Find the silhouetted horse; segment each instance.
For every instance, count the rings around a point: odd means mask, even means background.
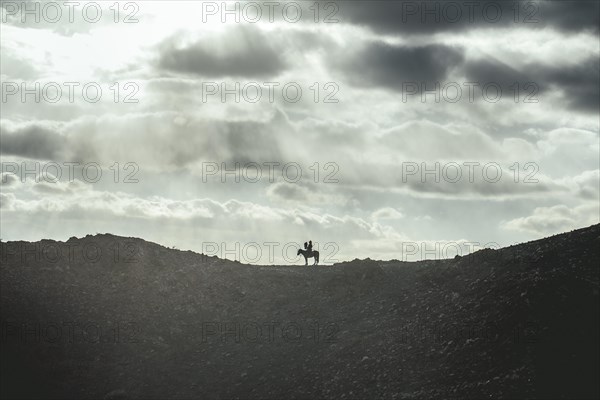
[[[303,254],[302,255],[304,256],[305,260],[305,265],[308,265],[308,258],[312,258],[313,256],[315,259],[315,263],[314,261],[313,265],[317,265],[319,261],[319,252],[317,251],[307,251],[300,249],[298,249],[297,255]]]

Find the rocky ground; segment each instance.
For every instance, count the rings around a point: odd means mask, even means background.
[[[60,242],[51,241],[2,243],[0,318],[1,322],[1,393],[3,398],[153,399],[282,398],[597,398],[599,394],[599,296],[600,224],[595,226],[499,250],[485,250],[450,260],[413,262],[356,260],[327,267],[281,266],[257,267],[167,248],[139,239],[100,235]]]

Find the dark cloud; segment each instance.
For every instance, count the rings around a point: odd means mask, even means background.
[[[253,78],[263,78],[276,76],[284,70],[286,65],[282,57],[282,52],[272,47],[267,37],[258,30],[245,28],[237,30],[233,35],[213,41],[204,39],[196,42],[186,47],[179,47],[171,40],[163,44],[159,60],[159,66],[165,70],[214,78],[235,76]]]
[[[406,189],[414,195],[448,197],[454,196],[463,198],[476,197],[483,197],[501,199],[508,197],[529,196],[535,195],[554,194],[558,192],[566,192],[567,188],[551,182],[540,182],[534,185],[520,185],[506,179],[494,183],[481,180],[471,183],[464,179],[462,179],[456,183],[452,183],[441,179],[439,183],[431,180],[422,180],[420,177],[416,179],[408,179],[408,182],[403,182],[399,179],[397,183],[398,187]],[[503,171],[502,176],[510,176],[510,171]]]
[[[598,33],[599,21],[599,3],[594,1],[528,1],[481,0],[474,2],[434,1],[359,1],[337,2],[340,8],[338,18],[342,21],[366,27],[378,33],[395,34],[429,34],[441,32],[455,32],[472,29],[505,27],[509,28],[524,27],[533,29],[537,28],[552,27],[565,31],[577,31],[590,30]]]
[[[549,90],[557,89],[563,92],[570,107],[575,110],[586,112],[597,112],[600,108],[600,68],[598,59],[593,58],[576,65],[559,67],[535,64],[530,64],[521,69],[514,68],[497,60],[491,58],[489,59],[470,62],[465,65],[464,72],[469,81],[478,83],[482,86],[489,83],[495,83],[499,85],[505,95],[513,95],[516,89],[515,82],[519,85],[521,99],[536,92],[534,97],[541,101],[543,100],[543,93]],[[530,83],[534,85],[527,87]]]
[[[269,195],[282,200],[290,201],[308,201],[306,189],[298,185],[290,184],[279,183],[272,186],[269,191]]]
[[[497,83],[505,89],[517,82],[533,82],[538,75],[536,70],[522,71],[493,58],[486,59],[469,62],[465,65],[464,72],[469,80],[481,84],[492,82]],[[535,75],[530,74],[528,71],[532,71]]]
[[[597,34],[600,28],[600,2],[594,1],[576,1],[542,1],[534,4],[539,4],[540,10],[541,20],[549,25],[565,31],[577,31],[588,30]]]
[[[504,99],[522,102],[535,102],[540,101],[541,94],[548,89],[547,81],[541,77],[539,73],[540,66],[529,66],[523,70],[515,68],[496,59],[490,57],[486,59],[471,61],[466,63],[463,70],[465,81],[477,85],[474,89],[474,93],[477,93],[476,99],[482,99],[481,93],[485,90],[486,96],[492,99]],[[499,86],[500,92],[496,91]],[[516,99],[517,92],[519,97]]]
[[[430,45],[418,47],[395,46],[382,42],[374,42],[361,50],[340,61],[336,62],[336,67],[341,69],[353,83],[359,86],[376,86],[401,90],[404,82],[417,82],[430,83],[443,80],[451,69],[462,63],[463,59],[463,54],[461,50],[456,48],[442,45]]]
[[[522,67],[517,67],[504,63],[493,57],[468,61],[464,60],[463,49],[441,45],[430,45],[418,47],[397,46],[381,42],[372,43],[347,56],[336,56],[333,66],[347,75],[349,81],[356,86],[365,87],[375,86],[399,91],[415,89],[402,86],[414,82],[422,88],[434,89],[434,83],[444,84],[451,73],[456,78],[478,85],[474,90],[478,94],[487,84],[486,95],[491,98],[497,98],[493,86],[501,88],[501,98],[514,97],[519,103],[543,101],[543,94],[551,90],[560,90],[564,95],[569,108],[583,112],[597,112],[600,108],[600,64],[597,58],[591,58],[584,62],[570,66],[534,63],[528,64]],[[517,90],[519,98],[515,97]]]
[[[220,165],[224,161],[230,169],[237,163],[244,165],[252,162],[259,163],[282,159],[281,141],[285,135],[280,133],[292,130],[282,113],[278,112],[269,120],[264,122],[248,120],[233,121],[213,120],[206,119],[196,120],[190,119],[190,123],[184,126],[169,125],[164,133],[158,132],[151,129],[153,138],[165,149],[163,162],[170,166],[178,168],[184,168],[198,161],[216,162]],[[147,132],[138,132],[142,137]]]
[[[428,34],[447,31],[458,31],[486,23],[493,26],[498,26],[498,23],[493,23],[485,20],[482,15],[481,10],[486,3],[492,3],[488,1],[478,1],[475,10],[472,17],[469,16],[469,8],[462,3],[452,2],[460,6],[453,10],[451,6],[445,5],[444,2],[436,1],[419,2],[415,1],[353,1],[340,3],[340,20],[369,28],[378,33]],[[503,10],[507,6],[501,2],[496,2]],[[488,15],[493,16],[491,9]],[[460,10],[458,14],[455,10]]]
[[[19,156],[33,159],[54,160],[65,149],[66,141],[64,137],[56,132],[44,127],[33,124],[12,131],[7,129],[2,128],[0,151],[1,154]]]
[[[542,72],[546,80],[552,85],[559,88],[564,92],[571,107],[582,111],[599,113],[600,109],[600,62],[596,57],[583,63],[569,67],[557,68],[551,68]]]
[[[174,168],[179,169],[189,167],[199,161],[224,162],[231,168],[237,163],[261,162],[283,160],[282,145],[286,138],[293,137],[293,129],[281,113],[275,113],[273,117],[264,121],[249,120],[227,121],[216,119],[198,119],[190,115],[176,117],[176,114],[163,114],[81,119],[63,127],[64,133],[58,134],[49,127],[30,125],[9,130],[3,129],[1,144],[2,154],[11,155],[34,159],[59,161],[66,160],[82,163],[97,162],[103,165],[111,165],[115,162],[134,162],[146,169]]]
[[[232,166],[238,163],[242,165],[252,162],[260,163],[269,161],[282,159],[280,142],[277,138],[278,125],[273,119],[270,124],[252,121],[228,122],[214,121],[202,122],[194,127],[192,131],[187,131],[186,136],[202,134],[204,145],[200,150],[196,148],[189,148],[185,140],[180,142],[179,146],[174,146],[171,159],[172,165],[183,166],[196,160],[223,161]],[[200,130],[205,130],[201,134]]]

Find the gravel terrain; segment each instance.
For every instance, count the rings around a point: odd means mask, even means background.
[[[599,394],[599,306],[600,224],[594,226],[498,250],[484,250],[456,259],[414,262],[359,260],[328,266],[253,266],[165,247],[138,239],[103,234],[59,242],[3,242],[0,274],[1,296],[1,393],[3,398],[143,399],[298,398],[401,398],[597,398]]]

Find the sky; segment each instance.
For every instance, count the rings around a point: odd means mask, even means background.
[[[2,240],[59,240],[99,233],[141,238],[169,246],[257,264],[302,264],[295,249],[311,239],[325,264],[357,258],[412,260],[451,257],[485,247],[498,248],[600,223],[599,2],[577,1],[413,2],[402,1],[166,2],[2,2],[0,150],[2,166],[0,208]]]

